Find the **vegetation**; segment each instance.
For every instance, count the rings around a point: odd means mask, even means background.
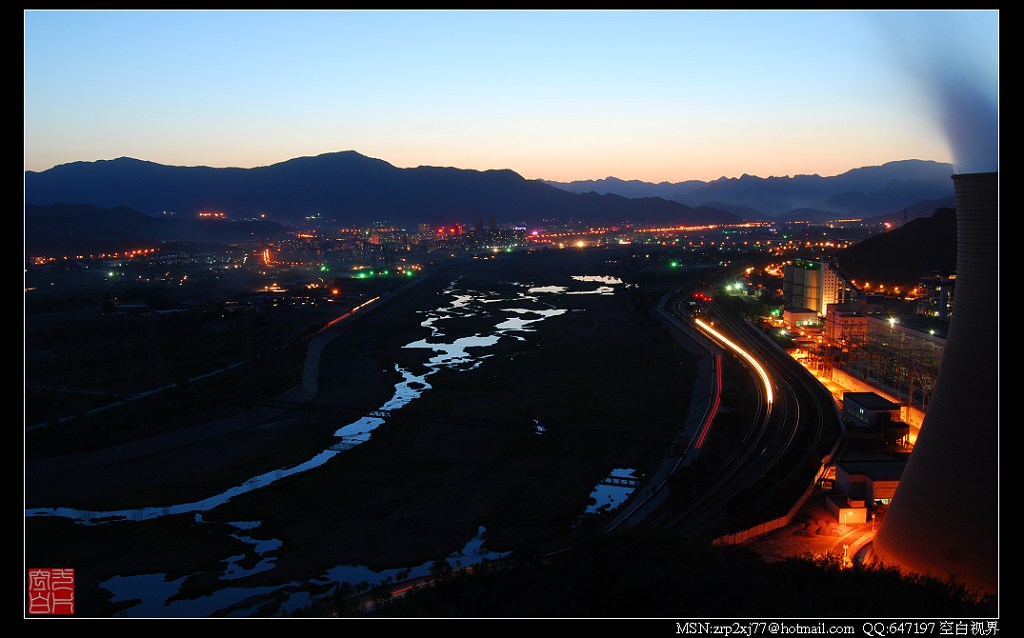
[[[757,555],[740,547],[715,547],[681,539],[671,533],[656,531],[631,531],[612,535],[592,535],[570,551],[546,558],[523,558],[480,566],[473,570],[455,573],[397,599],[378,595],[370,607],[357,604],[350,598],[331,608],[331,613],[385,617],[432,617],[587,618],[828,617],[995,617],[995,601],[972,591],[955,581],[913,576],[908,578],[892,568],[855,567],[843,569],[838,559],[803,556],[776,563],[766,563]]]
[[[299,332],[303,327],[287,316],[261,312],[224,315],[219,312],[189,312],[165,315],[115,316],[84,320],[28,331],[26,337],[31,355],[26,362],[26,425],[48,424],[27,434],[29,456],[46,456],[102,448],[230,415],[251,401],[281,393],[299,382],[306,347]],[[134,394],[162,390],[127,402]]]

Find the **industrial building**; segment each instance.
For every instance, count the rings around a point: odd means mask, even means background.
[[[844,392],[842,398],[842,414],[854,427],[869,428],[876,428],[881,427],[890,422],[899,420],[900,405],[892,402],[873,392]]]
[[[906,465],[906,460],[872,460],[868,461],[842,461],[837,464],[836,469],[835,490],[841,493],[868,503],[886,505],[890,502],[898,486]]]
[[[934,391],[946,344],[945,329],[942,325],[918,317],[877,312],[883,307],[860,298],[857,302],[829,306],[818,346],[811,354],[819,374],[831,379],[839,372],[853,377],[892,396],[905,405],[926,413]]]
[[[788,330],[812,329],[816,331],[819,325],[819,319],[816,311],[808,308],[793,308],[787,307],[783,309],[783,325]]]
[[[843,303],[853,298],[855,290],[838,268],[837,264],[829,257],[819,261],[800,259],[796,259],[783,267],[783,293],[784,303],[787,308],[805,308],[814,311],[819,318],[825,316],[829,305]]]
[[[845,494],[833,494],[827,496],[825,500],[826,508],[834,517],[844,525],[861,524],[867,522],[868,518],[868,510],[863,499],[854,498]]]

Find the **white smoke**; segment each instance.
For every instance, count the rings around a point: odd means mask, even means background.
[[[883,45],[892,55],[892,62],[906,71],[909,80],[919,86],[926,101],[934,110],[933,115],[946,135],[954,156],[954,162],[960,172],[985,172],[998,171],[998,11],[905,11],[901,12],[881,12],[872,16],[883,37]]]

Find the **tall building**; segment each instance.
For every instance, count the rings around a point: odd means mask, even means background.
[[[922,294],[918,301],[918,314],[928,317],[936,318],[943,322],[949,319],[952,307],[954,291],[956,280],[956,274],[951,273],[933,272],[922,277],[919,282],[922,290]]]
[[[840,271],[837,264],[830,258],[824,258],[821,262],[822,277],[821,296],[821,306],[818,310],[819,316],[823,316],[827,313],[829,305],[846,303],[852,298],[854,290],[846,278]]]
[[[830,304],[844,303],[851,298],[853,290],[834,262],[829,257],[819,261],[796,259],[783,267],[783,293],[785,306],[792,308],[804,308],[812,310],[820,317],[824,317]]]
[[[818,312],[821,307],[821,266],[820,262],[799,259],[795,259],[792,263],[784,266],[783,275],[783,293],[785,305],[790,308],[805,308]]]

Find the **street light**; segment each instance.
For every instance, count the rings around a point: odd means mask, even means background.
[[[845,535],[847,531],[847,520],[849,512],[848,510],[847,510],[843,512],[843,535]]]

